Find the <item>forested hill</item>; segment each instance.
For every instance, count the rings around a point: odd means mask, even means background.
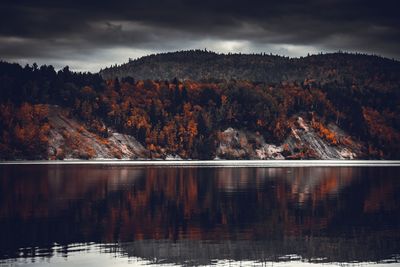
[[[167,80],[177,79],[198,81],[211,80],[246,80],[256,82],[278,83],[282,81],[295,81],[302,82],[305,78],[314,79],[322,84],[332,82],[349,83],[378,78],[388,80],[396,79],[400,69],[400,62],[376,56],[359,54],[337,53],[314,55],[298,58],[292,58],[267,54],[221,54],[200,50],[190,50],[188,51],[172,52],[146,56],[121,65],[103,69],[99,73],[106,79],[121,78],[129,76],[136,79]]]
[[[52,66],[23,66],[0,61],[0,159],[137,158],[166,158],[177,157],[189,159],[356,159],[400,159],[400,62],[373,56],[340,53],[313,56],[297,59],[265,55],[223,55],[202,51],[188,51],[149,56],[116,68],[105,70],[101,74],[79,73],[70,71],[68,67],[56,72]],[[135,71],[127,77],[117,79],[106,72],[119,71],[121,76],[128,75],[121,70],[131,68]]]

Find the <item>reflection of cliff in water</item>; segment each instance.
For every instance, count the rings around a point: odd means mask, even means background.
[[[122,242],[121,250],[130,255],[147,257],[148,253],[160,254],[171,249],[170,255],[187,251],[188,255],[181,255],[183,259],[192,253],[209,253],[210,258],[217,257],[217,251],[221,249],[230,257],[257,258],[271,258],[294,253],[306,258],[327,257],[331,261],[366,259],[377,260],[399,252],[399,190],[400,182],[397,178],[396,168],[193,168],[143,168],[100,166],[24,166],[1,168],[0,191],[0,250],[4,256],[16,255],[21,247],[35,247],[51,249],[54,243],[65,244],[88,242]],[[25,252],[28,257],[33,252],[29,250]]]

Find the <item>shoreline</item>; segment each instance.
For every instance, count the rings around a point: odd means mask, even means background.
[[[352,167],[362,166],[369,167],[400,167],[400,160],[107,160],[69,160],[51,161],[47,160],[29,161],[22,160],[20,161],[0,161],[0,165],[62,165],[114,165],[137,166],[148,166],[159,167],[163,166],[180,167],[347,167],[345,166]]]

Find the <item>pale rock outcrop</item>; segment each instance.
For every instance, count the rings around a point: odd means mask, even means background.
[[[49,116],[48,116],[50,127],[48,154],[49,159],[144,159],[148,158],[149,152],[133,137],[128,135],[115,132],[109,130],[109,137],[102,137],[94,133],[87,130],[84,124],[73,118],[69,114],[67,110],[57,106],[50,106]]]
[[[216,151],[216,158],[223,159],[260,159],[264,160],[273,159],[343,159],[356,159],[362,155],[362,144],[353,140],[347,133],[334,124],[328,124],[328,129],[335,133],[339,143],[335,145],[326,140],[317,133],[308,121],[299,116],[290,130],[290,134],[282,144],[273,144],[266,142],[261,134],[256,134],[251,132],[230,128],[227,129],[220,134],[219,144]]]

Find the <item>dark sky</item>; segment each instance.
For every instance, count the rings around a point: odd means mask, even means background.
[[[310,53],[337,51],[365,52],[400,59],[400,5],[398,0],[389,1],[385,0],[285,0],[273,1],[201,0],[195,1],[173,0],[113,1],[35,0],[1,0],[0,5],[0,59],[25,63],[53,64],[57,69],[68,64],[72,70],[97,71],[102,67],[125,62],[129,59],[153,53],[180,50],[204,48],[218,52],[240,52],[245,53],[264,52],[292,56],[301,56]]]

